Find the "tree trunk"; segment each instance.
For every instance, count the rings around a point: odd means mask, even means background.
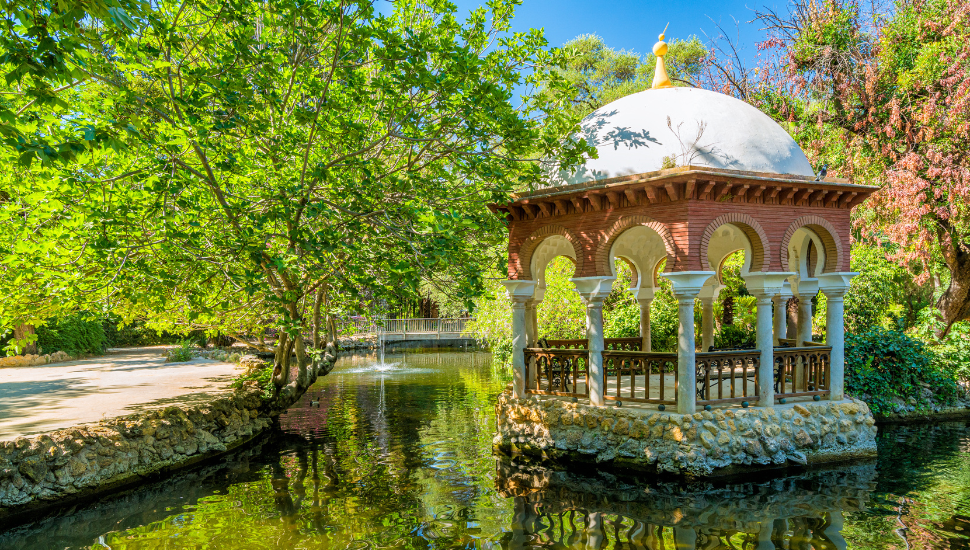
[[[942,338],[947,335],[954,323],[965,320],[970,319],[970,253],[958,245],[953,245],[943,254],[951,276],[949,285],[936,304],[943,318],[943,327],[938,336]]]
[[[722,304],[723,308],[721,326],[734,325],[734,299],[733,295],[729,294],[724,297]]]
[[[323,350],[318,350],[312,354],[308,351],[306,339],[303,334],[306,329],[304,320],[294,315],[299,321],[300,330],[295,337],[284,333],[280,333],[274,364],[272,378],[274,389],[274,398],[273,409],[278,413],[293,405],[315,382],[319,376],[329,374],[335,365],[337,352],[335,344],[329,341]],[[295,377],[290,377],[291,362],[294,357],[297,363],[297,372]],[[295,304],[291,304],[290,311],[296,311]]]
[[[16,340],[22,341],[27,339],[35,334],[35,329],[33,325],[27,324],[19,324],[14,327],[13,334],[13,339]],[[38,350],[35,342],[33,341],[22,348],[22,354],[36,354]]]
[[[786,306],[787,328],[785,338],[788,339],[797,339],[798,308],[799,304],[798,298],[793,297],[788,300]]]

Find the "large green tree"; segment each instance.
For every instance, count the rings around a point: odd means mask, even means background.
[[[400,1],[389,16],[376,13],[371,2],[268,0],[158,2],[122,22],[129,33],[105,33],[104,44],[63,58],[71,76],[84,82],[57,92],[57,101],[24,109],[16,95],[8,107],[21,134],[52,141],[59,136],[79,137],[85,145],[66,160],[8,147],[25,168],[9,169],[2,177],[3,270],[24,278],[22,286],[5,285],[7,317],[25,316],[27,293],[56,307],[66,300],[146,317],[158,326],[209,328],[232,332],[276,330],[275,382],[281,405],[293,400],[318,377],[326,313],[344,304],[377,301],[441,272],[458,281],[469,298],[481,289],[479,251],[501,234],[485,203],[502,200],[511,189],[539,179],[538,158],[577,158],[565,137],[576,124],[564,110],[566,85],[548,72],[563,61],[561,52],[549,51],[540,32],[509,33],[515,0],[493,2],[460,23],[450,2]],[[33,74],[16,73],[7,88],[13,94],[32,85]],[[512,89],[542,83],[547,93],[514,99]],[[78,23],[96,28],[110,24],[92,17]]]

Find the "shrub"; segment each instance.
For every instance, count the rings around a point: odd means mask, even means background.
[[[965,387],[970,386],[970,322],[959,322],[954,324],[946,338],[934,348],[937,356],[936,361],[938,366]]]
[[[194,357],[192,352],[194,346],[192,340],[185,340],[176,347],[169,350],[166,354],[166,362],[185,362],[189,361]]]
[[[273,392],[272,381],[272,374],[273,370],[272,366],[266,366],[251,370],[237,377],[232,383],[232,388],[241,388],[245,386],[247,382],[252,381],[261,391],[262,397],[267,399],[271,397]]]
[[[96,355],[104,353],[108,343],[106,336],[100,321],[82,314],[76,314],[60,318],[48,320],[46,324],[37,327],[37,345],[42,353],[52,353],[62,351],[75,356],[87,354]]]
[[[756,345],[756,331],[746,326],[732,325],[724,325],[715,333],[714,344],[716,348],[754,348]]]
[[[147,346],[163,344],[176,344],[181,341],[181,337],[167,332],[162,332],[146,327],[142,321],[135,321],[125,324],[119,316],[109,316],[103,320],[102,325],[110,347],[130,347]]]
[[[925,388],[930,390],[938,403],[945,404],[952,403],[959,393],[959,387],[953,377],[941,369],[936,355],[922,342],[899,331],[876,327],[864,334],[846,334],[845,355],[846,359],[845,382],[847,392],[866,401],[874,413],[883,414],[895,412],[901,402],[912,405],[916,411],[926,411],[931,404]]]

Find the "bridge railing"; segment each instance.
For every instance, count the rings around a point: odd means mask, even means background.
[[[468,323],[474,318],[414,318],[380,319],[371,320],[360,318],[350,320],[342,326],[341,335],[354,336],[368,334],[378,334],[399,336],[416,335],[438,335],[442,334],[453,335],[466,335]]]

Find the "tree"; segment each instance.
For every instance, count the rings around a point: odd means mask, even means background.
[[[625,96],[651,88],[657,57],[652,53],[646,56],[634,52],[609,48],[599,36],[591,34],[579,36],[563,45],[569,57],[566,66],[559,74],[572,86],[571,105],[580,116],[585,116],[600,107]],[[707,53],[706,48],[695,36],[685,40],[671,40],[665,60],[666,71],[676,85],[694,85],[690,82],[699,74]]]
[[[85,50],[84,61],[66,60],[86,81],[71,89],[30,128],[39,136],[81,127],[87,146],[66,165],[49,167],[50,178],[3,177],[5,242],[26,251],[37,281],[70,280],[79,274],[92,288],[72,293],[77,301],[149,318],[159,328],[209,329],[235,333],[275,328],[277,341],[273,381],[281,407],[295,400],[318,376],[328,313],[410,289],[439,271],[460,282],[465,299],[481,290],[479,250],[494,242],[499,222],[483,205],[503,200],[513,187],[539,178],[537,158],[560,157],[569,162],[584,151],[561,139],[575,129],[575,121],[561,111],[563,86],[552,85],[553,92],[512,101],[512,87],[549,82],[548,69],[562,62],[562,53],[547,51],[540,32],[507,33],[515,1],[495,2],[459,23],[451,3],[399,1],[389,17],[376,13],[370,1],[252,2],[188,0],[178,3],[159,2],[133,22],[136,29],[129,36],[108,37],[103,48]],[[45,262],[46,249],[71,261]],[[296,359],[296,375],[291,375],[290,356]]]
[[[950,282],[936,304],[944,320],[941,336],[957,321],[970,319],[970,92],[970,5],[952,0],[897,0],[890,12],[864,11],[861,3],[850,0],[827,0],[823,3],[798,0],[788,16],[765,10],[756,16],[768,28],[768,39],[758,47],[768,56],[759,71],[711,81],[709,85],[749,98],[780,120],[788,122],[796,139],[819,165],[828,163],[829,173],[851,178],[854,182],[882,185],[856,220],[860,236],[876,242],[889,240],[898,246],[895,258],[915,268],[920,282],[928,281],[941,263]]]

